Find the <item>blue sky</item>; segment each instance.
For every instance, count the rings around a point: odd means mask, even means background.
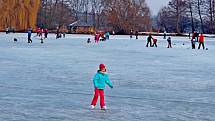
[[[167,5],[170,0],[146,0],[147,3],[150,8],[153,15],[156,15],[162,7]]]

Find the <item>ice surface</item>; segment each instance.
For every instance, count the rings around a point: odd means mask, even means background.
[[[215,71],[215,39],[211,38],[206,38],[206,47],[210,50],[194,50],[190,49],[191,44],[188,38],[182,37],[172,37],[174,45],[172,49],[166,49],[167,43],[162,37],[158,37],[158,48],[145,48],[146,37],[141,35],[139,40],[129,39],[129,36],[111,36],[110,40],[105,42],[88,44],[86,42],[89,36],[92,40],[94,36],[86,35],[68,35],[64,38],[55,40],[55,34],[51,34],[44,44],[41,44],[39,38],[33,37],[33,44],[27,44],[27,34],[10,34],[0,33],[0,121],[98,121],[102,120],[115,121],[215,121],[215,79],[214,75]],[[106,63],[109,75],[114,85],[114,89],[106,88],[105,93],[106,104],[109,110],[105,111],[99,110],[99,104],[96,110],[89,110],[89,106],[93,95],[93,88],[92,79],[100,63]],[[14,37],[18,38],[18,42],[13,42]]]

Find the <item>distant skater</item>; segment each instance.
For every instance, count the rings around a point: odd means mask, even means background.
[[[41,28],[39,31],[39,37],[41,37],[42,39],[42,35],[44,30]]]
[[[63,32],[63,38],[67,37],[66,36],[66,32]]]
[[[152,39],[153,39],[151,34],[150,33],[147,39],[147,43],[146,47],[148,47],[149,43],[151,48],[152,46]]]
[[[59,27],[57,27],[56,35],[56,39],[61,38],[61,36]]]
[[[95,43],[99,43],[100,38],[100,34],[98,33],[96,33],[95,36]]]
[[[43,37],[47,39],[48,35],[48,29],[46,29],[48,28],[44,29],[44,33],[45,37]]]
[[[163,35],[164,39],[166,39],[167,33],[165,30]]]
[[[91,41],[89,37],[87,40],[87,43],[91,43]]]
[[[115,35],[115,31],[113,29],[112,33],[113,37]]]
[[[36,29],[36,36],[39,36],[40,32],[40,28],[38,26]]]
[[[6,27],[6,32],[5,30],[6,34],[9,34],[10,33],[9,28],[10,27]]]
[[[167,40],[168,44],[167,48],[172,48],[172,44],[171,40],[172,42],[171,37],[167,37],[169,38]]]
[[[195,40],[195,42],[198,42],[199,40],[199,33],[195,32],[194,31],[193,36]]]
[[[131,28],[130,33],[130,39],[134,38],[133,37],[133,30]]]
[[[105,84],[106,84],[111,88],[113,88],[113,86],[109,79],[107,74],[106,72],[106,68],[104,64],[100,64],[99,67],[99,69],[94,77],[93,82],[95,91],[94,89],[94,95],[93,99],[91,103],[91,109],[94,109],[96,105],[99,95],[100,97],[100,104],[101,110],[106,110],[107,108],[105,104],[104,95]]]
[[[155,38],[153,38],[153,43],[152,47],[155,47],[153,46],[157,47],[157,39]]]
[[[135,32],[136,39],[138,39],[138,35],[139,35],[138,31]]]
[[[199,45],[198,49],[202,48],[201,47],[202,44],[203,49],[205,49],[204,42],[204,38],[205,38],[202,32],[199,37]]]
[[[195,41],[196,43],[195,39],[195,35],[194,32],[191,39],[191,43],[192,49],[195,49]]]
[[[28,43],[32,43],[31,37],[32,33],[32,29],[30,27],[28,30]]]
[[[105,32],[105,40],[109,40],[110,38],[110,33],[109,32]]]

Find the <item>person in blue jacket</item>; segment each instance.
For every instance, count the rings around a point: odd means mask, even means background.
[[[32,33],[32,29],[30,27],[28,30],[28,43],[32,43],[31,37]]]
[[[113,88],[113,86],[106,73],[106,68],[104,64],[100,64],[99,67],[99,69],[95,76],[94,75],[93,82],[95,90],[93,91],[95,91],[93,99],[91,103],[91,109],[94,109],[96,105],[99,95],[100,97],[100,102],[101,110],[105,110],[108,108],[105,106],[104,95],[104,91],[106,83],[110,88]]]
[[[108,40],[110,39],[110,34],[111,33],[107,32],[105,34],[105,39]]]

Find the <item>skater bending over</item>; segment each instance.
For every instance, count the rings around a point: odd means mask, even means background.
[[[109,79],[107,74],[106,72],[106,68],[104,64],[100,64],[99,66],[99,70],[98,71],[94,77],[93,82],[95,90],[93,99],[91,103],[91,109],[94,109],[96,105],[99,95],[100,97],[100,104],[101,110],[104,110],[108,108],[105,105],[104,94],[105,84],[106,84],[111,88],[113,88],[113,86]]]
[[[155,47],[153,46],[157,47],[157,39],[155,38],[153,38],[153,43],[152,47]]]
[[[167,40],[168,44],[168,47],[166,48],[172,48],[171,36],[170,38],[169,36]]]

